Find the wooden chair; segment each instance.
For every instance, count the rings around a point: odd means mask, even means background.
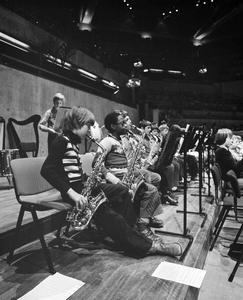
[[[20,121],[17,120],[13,118],[9,118],[8,120],[7,129],[8,127],[9,137],[10,143],[12,143],[13,148],[18,148],[20,152],[20,157],[28,157],[27,152],[32,153],[33,158],[38,156],[39,144],[39,139],[38,124],[41,118],[41,116],[37,114],[35,114],[24,120]],[[22,127],[28,125],[32,123],[34,132],[35,140],[30,142],[21,141],[21,140],[16,130],[16,126],[21,126]]]
[[[24,158],[12,160],[11,165],[13,176],[13,180],[16,198],[20,205],[21,205],[14,236],[13,244],[7,259],[9,263],[13,260],[14,251],[17,244],[17,240],[24,214],[26,211],[31,213],[35,224],[45,257],[50,273],[54,274],[55,272],[49,250],[46,245],[36,212],[39,211],[44,211],[54,209],[61,211],[63,211],[65,216],[67,211],[71,209],[71,205],[63,201],[60,192],[55,189],[40,175],[40,171],[45,159],[44,157],[33,157],[28,158]],[[61,223],[56,236],[59,237],[62,224]]]
[[[236,259],[236,263],[232,272],[229,277],[228,281],[232,282],[239,266],[240,264],[243,260],[243,243],[239,243],[238,240],[242,232],[243,228],[243,217],[242,213],[243,209],[243,192],[241,188],[240,187],[238,179],[234,171],[230,169],[227,173],[228,178],[231,185],[234,197],[233,206],[236,221],[240,223],[241,223],[241,225],[235,238],[233,242],[230,246],[230,251],[229,249],[228,255],[233,258]]]

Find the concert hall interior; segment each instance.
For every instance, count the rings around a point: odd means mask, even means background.
[[[1,100],[0,125],[0,299],[97,299],[178,300],[240,299],[243,291],[243,242],[242,238],[243,218],[243,0],[22,0],[2,0],[0,4],[0,94]],[[55,286],[48,286],[46,279],[54,279]]]

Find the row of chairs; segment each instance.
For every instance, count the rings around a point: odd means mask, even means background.
[[[230,246],[230,251],[229,249],[228,255],[233,258],[237,260],[233,270],[228,279],[228,281],[232,282],[239,266],[243,259],[243,244],[238,242],[238,241],[243,229],[243,215],[239,212],[243,211],[243,179],[237,177],[233,170],[228,171],[227,175],[228,177],[228,183],[222,181],[220,165],[216,164],[211,167],[211,171],[214,184],[215,188],[215,202],[221,209],[214,228],[214,237],[209,249],[211,251],[212,251],[227,217],[229,217],[229,213],[232,211],[234,213],[234,217],[237,222],[242,223],[233,242]]]

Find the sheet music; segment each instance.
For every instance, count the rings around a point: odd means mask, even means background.
[[[200,288],[203,280],[206,273],[206,270],[196,269],[198,268],[193,268],[168,262],[161,262],[159,266],[157,268],[152,275],[152,276],[167,280],[172,281],[191,286],[198,288]]]
[[[57,272],[53,275],[49,276],[33,289],[29,292],[20,298],[18,299],[21,300],[65,300],[69,297],[85,284],[85,283],[81,281],[61,274]]]

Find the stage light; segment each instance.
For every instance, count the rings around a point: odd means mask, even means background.
[[[205,67],[201,67],[203,68],[199,69],[199,73],[202,74],[208,73],[207,72],[207,68]]]
[[[126,85],[128,88],[132,88],[139,87],[141,84],[141,80],[139,78],[133,77],[129,79]]]
[[[134,67],[143,67],[143,62],[142,64],[141,60],[136,60],[138,61],[134,62]]]

